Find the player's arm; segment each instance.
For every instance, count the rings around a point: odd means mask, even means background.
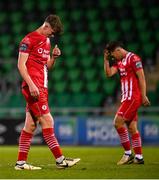
[[[52,51],[52,55],[50,56],[49,57],[47,63],[48,69],[50,69],[54,66],[57,56],[58,58],[61,54],[61,51],[56,44],[54,48]]]
[[[50,69],[54,66],[55,62],[55,58],[50,56],[49,57],[47,61],[47,65],[48,69]]]
[[[22,77],[28,85],[30,92],[33,97],[38,98],[39,94],[39,90],[38,89],[32,80],[28,73],[27,69],[26,64],[29,54],[27,53],[19,52],[18,63],[18,69]]]
[[[104,51],[104,71],[107,77],[111,77],[112,76],[118,72],[117,68],[113,66],[111,68],[110,66],[108,58],[109,54],[107,51]]]
[[[150,104],[150,102],[147,96],[146,95],[146,82],[144,73],[143,69],[141,69],[137,71],[136,74],[138,78],[139,82],[140,89],[142,97],[142,102],[144,106],[149,106]]]

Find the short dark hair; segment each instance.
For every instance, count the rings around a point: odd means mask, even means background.
[[[62,34],[63,32],[63,25],[61,21],[59,16],[52,14],[50,14],[50,15],[46,17],[45,22],[48,22],[52,28],[53,30],[54,28],[55,33],[58,34]]]
[[[107,52],[112,52],[118,47],[123,47],[123,44],[121,42],[117,41],[112,41],[108,43],[107,44],[105,49],[109,51]]]

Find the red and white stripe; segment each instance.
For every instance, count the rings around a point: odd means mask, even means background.
[[[117,130],[120,140],[120,141],[122,145],[125,150],[126,151],[130,150],[130,143],[129,139],[128,130],[124,127],[120,127],[122,128],[118,128]]]
[[[122,80],[121,85],[122,97],[121,102],[122,102],[128,99],[129,100],[131,100],[132,96],[133,85],[132,87],[133,83],[133,80],[131,79],[133,78],[129,79]]]
[[[33,134],[31,134],[23,130],[22,129],[21,134],[19,140],[19,146],[18,157],[18,161],[24,160],[25,161],[26,161],[30,147],[32,136],[33,138]]]
[[[19,151],[22,152],[26,152],[26,154],[29,150],[31,142],[32,136],[32,134],[27,133],[23,130],[20,137],[19,142]]]
[[[124,131],[119,133],[118,131],[119,134],[121,143],[124,143],[130,140],[129,139],[128,131],[125,129]]]
[[[55,134],[50,134],[52,135],[47,134],[47,136],[45,133],[44,138],[45,140],[50,149],[52,149],[57,146],[59,146],[59,145],[55,137]]]
[[[131,78],[127,76],[127,77],[122,79],[121,82],[121,91],[122,97],[121,102],[122,102],[128,99],[129,100],[131,100],[132,96],[133,86],[133,78]],[[124,64],[130,64],[130,61],[131,57],[135,54],[131,53],[128,53],[123,61],[126,63]]]
[[[48,86],[48,70],[46,65],[44,65],[44,87],[47,88]]]
[[[56,159],[62,156],[62,153],[57,140],[55,136],[53,128],[47,128],[42,130],[43,132],[43,136],[45,140],[45,141],[47,144],[49,148],[53,154]]]
[[[136,134],[132,136],[132,147],[134,148],[143,146],[142,145],[141,138],[139,133],[136,133]]]

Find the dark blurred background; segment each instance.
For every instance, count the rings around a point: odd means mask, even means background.
[[[159,5],[159,1],[157,0],[94,0],[44,0],[6,0],[0,2],[0,91],[0,97],[1,117],[5,116],[5,112],[4,108],[18,108],[14,111],[16,112],[25,106],[20,90],[21,77],[19,76],[17,68],[18,46],[23,37],[28,33],[39,27],[43,22],[46,16],[52,13],[60,16],[64,26],[64,34],[51,40],[53,46],[57,43],[62,52],[62,56],[57,61],[54,70],[49,73],[49,78],[50,106],[54,108],[66,108],[71,107],[76,108],[95,108],[103,107],[109,111],[114,108],[119,101],[120,97],[120,85],[118,76],[109,79],[105,77],[103,66],[103,50],[107,42],[111,40],[118,40],[124,43],[125,48],[138,54],[142,58],[146,75],[148,95],[151,101],[152,106],[158,106],[159,94]],[[88,113],[84,111],[81,113]]]

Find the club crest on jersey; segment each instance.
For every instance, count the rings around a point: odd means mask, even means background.
[[[46,105],[42,105],[42,109],[45,110],[47,109],[47,106]]]
[[[43,53],[43,49],[41,48],[39,48],[38,51],[39,54],[42,54]]]
[[[138,68],[142,68],[142,63],[139,61],[135,63],[137,69]]]

